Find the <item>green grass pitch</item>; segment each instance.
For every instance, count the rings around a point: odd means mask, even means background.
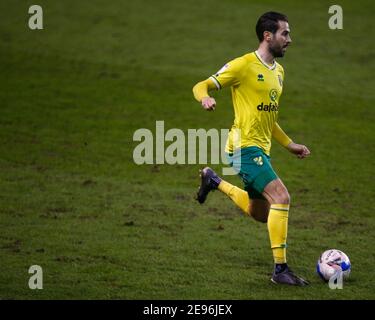
[[[373,18],[375,7],[373,1],[337,1],[343,8],[344,30],[331,30],[328,26],[328,1],[200,1],[196,0],[174,1],[70,1],[38,1],[44,12],[44,29],[31,31],[28,27],[30,1],[3,0],[0,4],[0,191],[0,299],[375,299],[374,239],[374,156],[375,54]],[[293,43],[280,63],[285,67],[286,76],[279,121],[283,129],[297,142],[306,144],[312,151],[311,158],[300,161],[275,144],[272,150],[273,166],[292,194],[288,239],[288,262],[296,272],[311,280],[311,286],[304,288],[276,286],[269,281],[273,265],[266,226],[243,216],[230,200],[218,192],[210,194],[206,204],[198,205],[193,198],[199,183],[198,170],[203,165],[136,165],[133,161],[133,132],[139,128],[155,129],[155,121],[164,119],[166,128],[179,128],[185,132],[190,128],[229,128],[234,119],[229,90],[214,94],[218,104],[215,113],[205,112],[193,98],[191,90],[194,84],[218,70],[228,60],[255,49],[257,44],[254,28],[257,18],[270,9],[288,14]],[[338,248],[347,253],[352,261],[352,275],[341,290],[332,290],[316,276],[315,265],[320,253],[329,248]],[[35,263],[43,268],[43,290],[30,290],[28,268]],[[227,180],[242,187],[239,177],[231,176]],[[222,165],[213,165],[214,169],[221,171]]]

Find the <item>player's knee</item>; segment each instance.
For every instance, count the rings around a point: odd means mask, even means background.
[[[287,190],[285,190],[281,196],[280,201],[281,201],[280,204],[290,204],[290,196]]]
[[[289,204],[290,202],[290,196],[287,189],[281,181],[281,180],[277,179],[269,183],[265,188],[263,194],[264,196],[270,204]]]
[[[272,200],[273,204],[290,204],[290,196],[287,190],[283,190],[283,191],[276,194],[272,196]]]

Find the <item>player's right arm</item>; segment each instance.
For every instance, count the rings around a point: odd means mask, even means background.
[[[244,57],[240,57],[233,60],[224,65],[217,73],[213,75],[209,78],[196,84],[193,88],[193,93],[196,100],[202,104],[203,108],[209,111],[214,110],[216,105],[215,99],[209,96],[209,91],[215,89],[219,90],[225,87],[236,86],[240,84],[242,75],[245,69],[246,60]]]
[[[214,110],[216,105],[216,103],[215,99],[209,96],[209,91],[216,89],[216,85],[214,83],[211,79],[212,78],[209,78],[196,84],[193,88],[193,93],[196,100],[201,103],[203,108],[209,111]]]

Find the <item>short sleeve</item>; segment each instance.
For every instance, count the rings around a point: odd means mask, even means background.
[[[247,60],[241,57],[233,60],[224,65],[219,71],[210,77],[210,78],[215,84],[218,89],[231,86],[237,86],[241,83],[241,79],[244,69]]]

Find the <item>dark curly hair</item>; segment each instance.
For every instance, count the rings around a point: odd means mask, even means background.
[[[279,21],[283,21],[288,22],[288,19],[286,15],[276,12],[274,12],[270,11],[263,14],[258,20],[256,26],[256,33],[258,38],[261,43],[264,39],[263,32],[268,31],[274,34],[275,34],[279,27],[278,22]]]

